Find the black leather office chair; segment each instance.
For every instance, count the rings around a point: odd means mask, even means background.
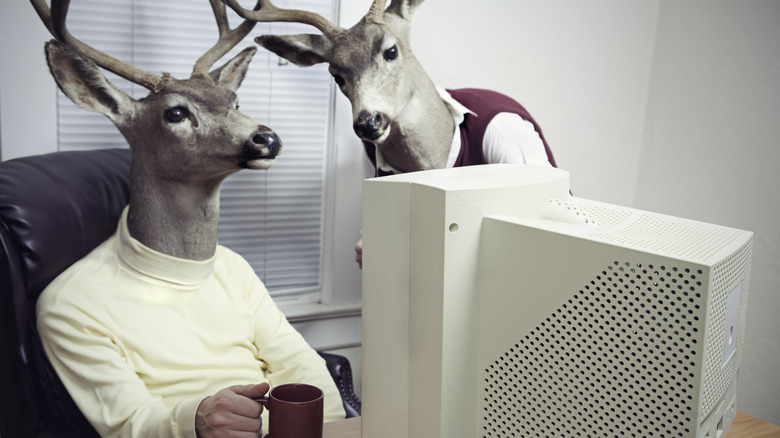
[[[0,436],[4,438],[27,437],[88,437],[97,435],[75,405],[44,355],[37,333],[35,321],[35,303],[40,293],[56,276],[115,232],[118,219],[129,198],[129,173],[130,151],[125,149],[105,149],[95,151],[61,152],[18,159],[0,163],[0,313]],[[321,352],[341,392],[348,416],[360,416],[360,402],[353,392],[351,367],[345,357]]]

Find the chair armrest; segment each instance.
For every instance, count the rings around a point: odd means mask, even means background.
[[[341,394],[343,403],[347,418],[357,417],[361,415],[361,402],[354,392],[353,379],[352,370],[349,361],[346,357],[339,355],[319,351],[320,356],[324,358],[328,369]]]

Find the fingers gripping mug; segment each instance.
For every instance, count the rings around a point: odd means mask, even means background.
[[[322,438],[323,428],[324,395],[321,389],[311,385],[294,383],[281,385],[273,388],[266,397],[256,400],[269,410],[269,435],[265,438]]]

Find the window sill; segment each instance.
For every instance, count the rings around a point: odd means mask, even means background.
[[[279,306],[290,322],[314,349],[324,351],[356,347],[361,346],[362,307],[360,303],[332,305],[313,303],[304,304],[300,303],[287,303]]]
[[[361,303],[332,304],[312,303],[281,303],[279,307],[291,323],[309,322],[329,319],[333,319],[353,317],[360,317],[362,313],[362,307]]]

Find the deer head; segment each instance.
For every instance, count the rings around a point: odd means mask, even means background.
[[[375,144],[381,151],[386,161],[402,172],[444,167],[455,127],[449,111],[441,99],[436,88],[412,52],[410,45],[411,21],[415,11],[423,0],[393,0],[385,11],[386,0],[374,0],[367,14],[355,25],[348,29],[338,27],[316,13],[278,8],[268,0],[261,0],[259,10],[249,10],[241,7],[236,0],[222,0],[244,18],[261,22],[283,21],[304,23],[315,27],[323,34],[279,35],[264,35],[254,39],[258,44],[297,65],[305,67],[320,63],[328,63],[330,72],[340,89],[351,102],[353,113],[353,126],[356,133],[362,140]]]
[[[211,257],[216,247],[219,187],[226,177],[242,169],[266,169],[272,165],[282,146],[275,133],[238,110],[236,91],[244,77],[255,48],[246,49],[220,67],[209,72],[210,67],[246,36],[256,23],[248,20],[232,30],[228,27],[225,6],[217,0],[211,0],[219,31],[219,41],[196,62],[190,78],[178,80],[165,73],[158,76],[121,62],[79,41],[68,32],[65,23],[70,0],[53,0],[50,8],[44,0],[30,0],[55,39],[45,44],[48,65],[60,89],[80,107],[106,115],[127,140],[132,152],[130,181],[131,195],[128,225],[132,236],[151,248],[173,256],[201,260]],[[108,81],[98,69],[99,66],[151,91],[144,99],[135,100]]]

